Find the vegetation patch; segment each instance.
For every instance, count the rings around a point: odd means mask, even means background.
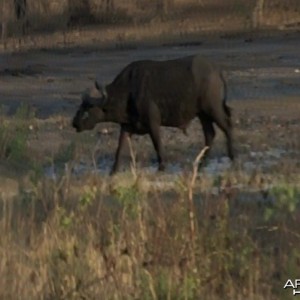
[[[0,119],[0,160],[6,160],[12,163],[20,164],[23,163],[26,165],[30,159],[30,155],[27,150],[28,140],[30,132],[33,128],[33,124],[34,114],[27,105],[21,105],[17,110],[13,118],[9,119],[1,112]]]

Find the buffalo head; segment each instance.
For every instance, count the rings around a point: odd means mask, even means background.
[[[84,130],[88,130],[93,129],[98,122],[104,121],[105,117],[105,112],[103,108],[107,100],[107,93],[104,87],[95,82],[95,87],[84,92],[82,96],[82,102],[74,117],[72,122],[72,126],[76,129],[77,132],[80,132]]]

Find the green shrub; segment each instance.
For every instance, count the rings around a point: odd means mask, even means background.
[[[34,114],[28,105],[22,104],[17,110],[14,116],[9,119],[5,118],[3,113],[1,113],[0,118],[0,160],[7,160],[18,163],[23,163],[25,159],[29,158],[27,151],[27,143],[31,128],[30,123],[33,120]]]

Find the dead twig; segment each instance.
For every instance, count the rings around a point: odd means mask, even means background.
[[[127,139],[129,147],[131,159],[131,171],[135,179],[137,178],[137,174],[136,161],[136,156],[132,146],[131,139],[130,137],[127,137]]]
[[[209,147],[205,146],[199,153],[193,163],[193,170],[192,177],[189,183],[188,188],[188,203],[189,207],[188,208],[189,212],[190,230],[191,248],[192,246],[191,253],[192,253],[191,258],[192,265],[195,266],[195,216],[194,209],[193,192],[198,172],[198,167],[206,152],[208,151]]]

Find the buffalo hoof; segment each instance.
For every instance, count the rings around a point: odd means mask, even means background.
[[[116,174],[117,173],[117,169],[114,168],[110,171],[109,176],[112,176]]]
[[[160,164],[158,168],[158,171],[161,172],[165,171],[165,165],[164,164]]]
[[[234,162],[235,160],[235,155],[232,153],[231,153],[228,155],[231,161]]]

